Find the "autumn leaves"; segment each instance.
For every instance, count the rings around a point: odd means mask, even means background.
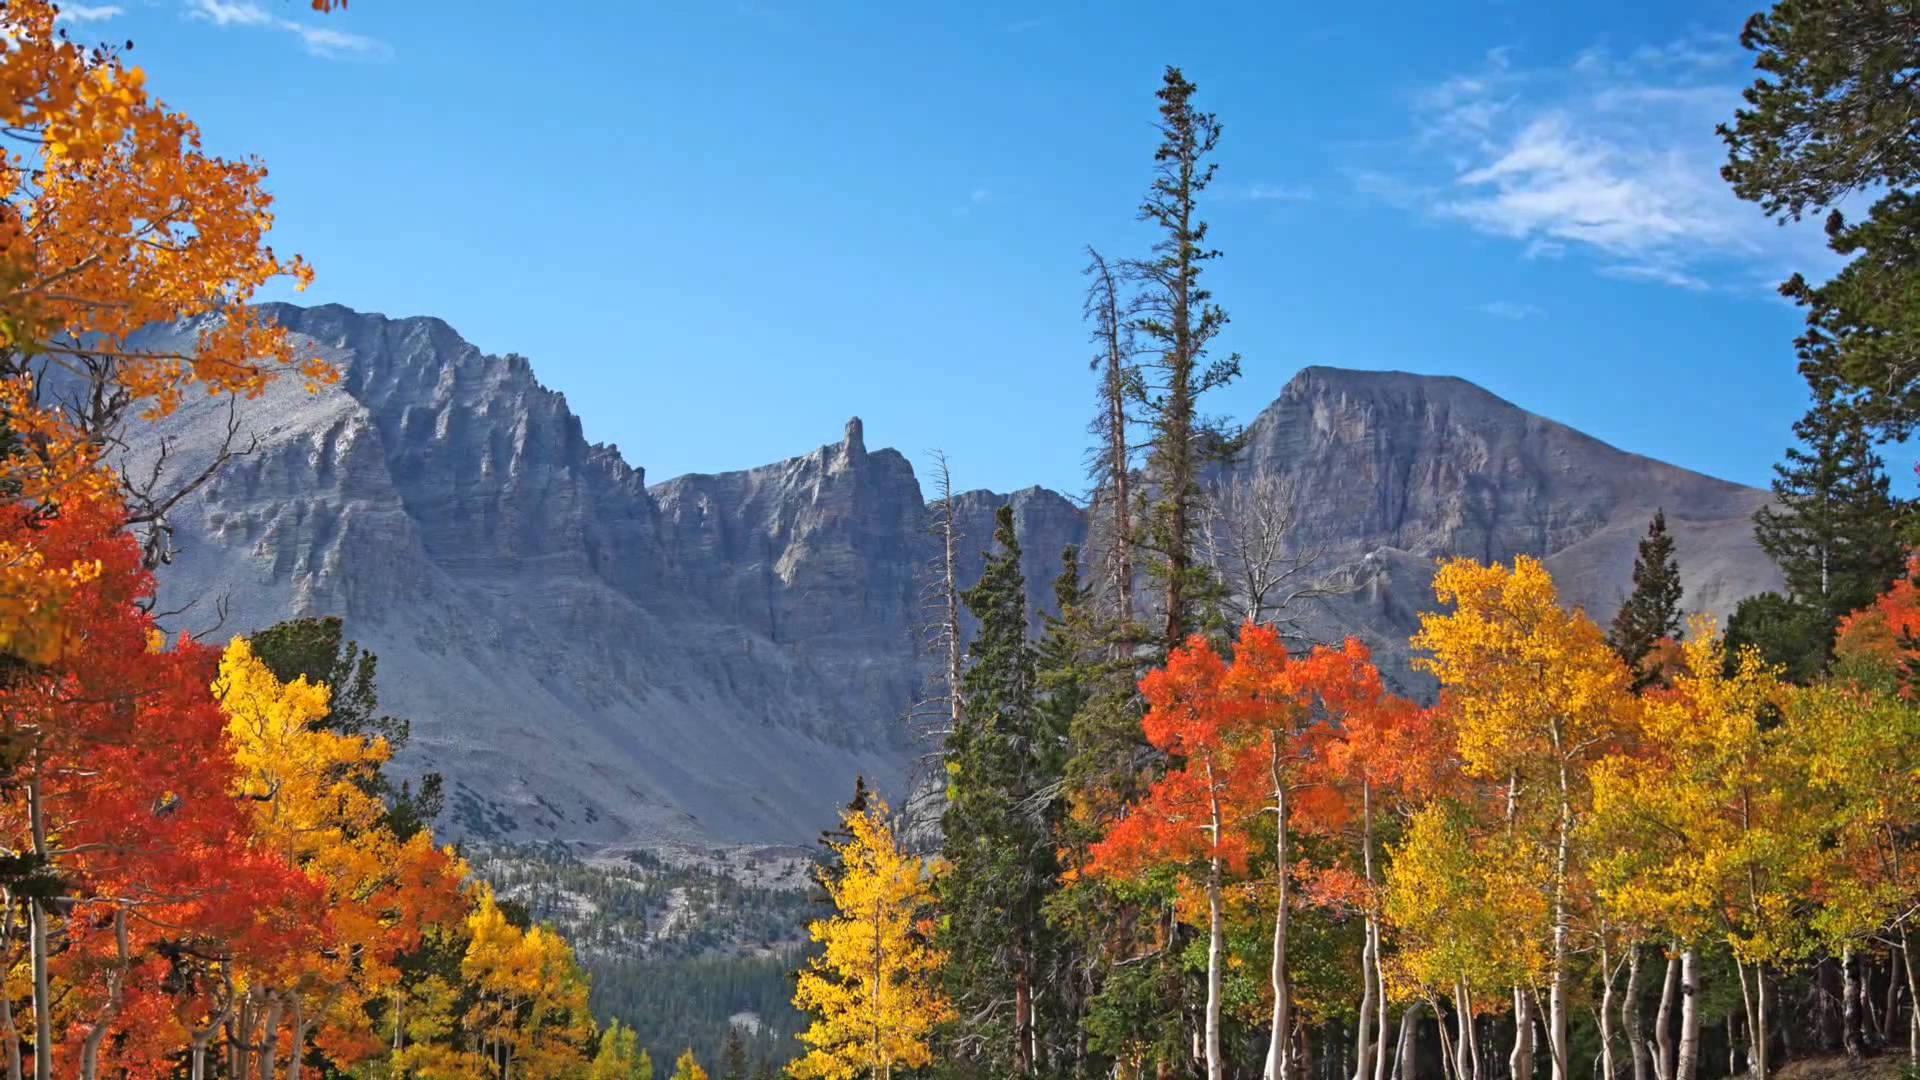
[[[1354,1080],[1379,1080],[1409,1067],[1421,1011],[1438,1018],[1439,1055],[1453,1080],[1546,1074],[1564,1080],[1598,1065],[1603,1076],[1691,1080],[1704,1074],[1701,1032],[1706,991],[1735,1004],[1728,1035],[1746,1070],[1764,1078],[1784,1048],[1779,995],[1794,973],[1843,967],[1851,999],[1859,957],[1892,953],[1892,977],[1912,1000],[1911,922],[1920,899],[1913,822],[1920,819],[1920,715],[1910,699],[1916,584],[1909,579],[1842,625],[1834,673],[1813,685],[1793,685],[1750,650],[1730,655],[1710,622],[1695,619],[1680,642],[1662,640],[1638,681],[1585,614],[1564,608],[1542,564],[1523,556],[1506,566],[1446,561],[1434,578],[1437,604],[1413,640],[1441,692],[1428,708],[1389,693],[1359,642],[1291,653],[1271,628],[1246,624],[1229,645],[1195,636],[1141,680],[1144,734],[1166,767],[1095,845],[1083,876],[1060,883],[1069,893],[1097,881],[1173,891],[1176,918],[1206,934],[1185,959],[1205,980],[1204,1014],[1182,1017],[1194,1039],[1193,1062],[1240,1075],[1299,1076],[1313,1055],[1343,1055]],[[801,1003],[820,1016],[804,1076],[877,1075],[937,1055],[954,1030],[932,966],[946,961],[914,929],[944,917],[927,882],[944,870],[900,854],[877,808],[848,817],[860,866],[835,891],[840,916],[815,927],[830,952],[803,980]],[[1850,1006],[1843,1038],[1856,1051],[1864,1029]]]

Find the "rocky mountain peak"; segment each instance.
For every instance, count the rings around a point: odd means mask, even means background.
[[[251,630],[294,615],[343,614],[353,635],[380,654],[385,707],[416,722],[404,768],[446,772],[454,834],[628,844],[809,841],[847,796],[856,773],[897,795],[917,754],[902,717],[927,690],[928,569],[938,551],[912,464],[894,449],[867,449],[860,419],[848,419],[839,441],[757,468],[647,482],[613,447],[589,442],[563,396],[540,383],[525,358],[483,354],[441,321],[274,304],[268,311],[346,373],[341,385],[316,396],[284,383],[243,408],[242,421],[262,444],[181,508],[174,526],[182,554],[162,575],[163,607],[226,595],[234,600],[225,631]],[[1320,635],[1362,634],[1389,664],[1404,661],[1404,636],[1425,604],[1435,555],[1544,556],[1573,601],[1599,610],[1618,600],[1646,514],[1664,504],[1677,539],[1690,605],[1720,610],[1773,581],[1752,541],[1747,518],[1765,495],[1614,449],[1453,378],[1309,367],[1251,424],[1246,452],[1212,477],[1225,505],[1285,508],[1287,549],[1358,583],[1313,615]],[[955,496],[963,587],[977,578],[1000,505],[1013,507],[1037,627],[1066,546],[1087,543],[1087,516],[1070,498],[1037,486],[1009,494],[971,491]],[[159,428],[184,468],[216,446],[225,421],[218,403],[194,402]]]

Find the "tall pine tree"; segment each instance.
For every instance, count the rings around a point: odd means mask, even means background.
[[[1049,992],[1041,973],[1051,946],[1043,908],[1057,878],[1051,806],[1064,763],[1064,735],[1041,703],[1034,648],[1029,641],[1025,586],[1011,507],[999,509],[994,544],[978,583],[964,594],[965,603],[979,624],[962,685],[964,706],[960,723],[946,743],[947,801],[942,823],[947,870],[939,885],[945,924],[941,945],[949,958],[944,973],[959,1016],[951,1050],[993,1076],[1032,1076],[1039,1068],[1035,1049],[1046,1040],[1038,1033],[1036,997]]]
[[[1144,517],[1141,547],[1155,556],[1148,569],[1163,590],[1162,647],[1170,651],[1207,620],[1209,602],[1219,590],[1209,567],[1196,556],[1203,507],[1202,470],[1209,461],[1227,455],[1239,440],[1199,410],[1203,395],[1232,381],[1241,371],[1238,354],[1209,359],[1209,346],[1229,321],[1201,280],[1204,267],[1222,253],[1208,246],[1209,225],[1198,217],[1198,198],[1211,182],[1217,166],[1210,159],[1222,131],[1214,115],[1197,110],[1192,102],[1196,88],[1177,68],[1167,67],[1159,93],[1160,135],[1154,178],[1138,214],[1161,232],[1150,258],[1129,262],[1128,273],[1141,285],[1131,325],[1149,351],[1132,382],[1140,417],[1148,426],[1147,469],[1152,494]]]
[[[1644,686],[1650,679],[1642,670],[1643,662],[1659,640],[1664,638],[1677,639],[1680,633],[1680,603],[1682,591],[1673,539],[1667,528],[1663,510],[1657,510],[1639,547],[1632,573],[1633,590],[1615,617],[1609,632],[1609,644],[1635,674],[1636,686]]]
[[[1872,437],[1858,413],[1839,401],[1830,380],[1816,381],[1814,405],[1793,427],[1801,445],[1789,449],[1772,485],[1776,502],[1755,513],[1755,538],[1784,574],[1786,596],[1767,595],[1743,601],[1728,624],[1729,646],[1755,644],[1770,661],[1785,664],[1796,677],[1805,678],[1823,667],[1829,655],[1834,631],[1840,617],[1866,606],[1898,577],[1906,564],[1903,534],[1906,507],[1893,494]]]

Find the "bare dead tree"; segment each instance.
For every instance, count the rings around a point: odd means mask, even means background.
[[[1091,279],[1083,307],[1083,317],[1092,324],[1091,341],[1097,346],[1089,367],[1100,374],[1098,408],[1088,430],[1097,440],[1088,457],[1095,505],[1104,501],[1109,534],[1102,559],[1116,619],[1122,626],[1131,625],[1134,581],[1131,474],[1135,449],[1130,445],[1128,401],[1140,395],[1132,303],[1121,298],[1120,273],[1097,249],[1087,247],[1090,262],[1083,272]]]
[[[173,529],[170,516],[179,504],[218,475],[234,458],[255,453],[259,445],[257,435],[248,434],[244,447],[240,442],[241,429],[237,397],[227,397],[223,438],[207,461],[197,470],[182,474],[172,471],[175,440],[162,435],[146,469],[136,469],[122,428],[110,431],[102,437],[120,452],[116,467],[121,495],[128,510],[128,526],[140,536],[145,566],[151,570],[170,563],[177,550],[172,545]]]
[[[1261,473],[1250,485],[1210,484],[1204,510],[1202,544],[1205,556],[1225,587],[1224,606],[1235,621],[1275,626],[1284,637],[1304,641],[1308,635],[1308,620],[1317,602],[1354,591],[1359,585],[1351,569],[1325,569],[1323,549],[1296,543],[1297,499],[1293,484],[1273,473]]]
[[[128,526],[140,537],[144,566],[152,571],[173,558],[171,512],[220,472],[233,458],[254,452],[259,444],[251,435],[242,447],[237,395],[228,393],[225,435],[208,460],[180,471],[175,460],[177,447],[171,438],[162,437],[152,458],[141,467],[134,462],[129,439],[133,426],[147,421],[136,409],[140,403],[121,381],[121,369],[133,358],[191,363],[194,358],[167,350],[96,349],[63,337],[33,357],[19,352],[0,353],[0,376],[26,379],[36,406],[61,412],[113,469],[128,512]],[[21,447],[24,452],[45,455],[53,451],[26,439]]]
[[[916,750],[909,777],[910,789],[900,811],[903,835],[934,835],[942,808],[944,785],[935,781],[944,774],[942,758],[944,740],[961,722],[964,704],[961,687],[964,664],[964,643],[961,632],[958,554],[961,541],[949,459],[943,450],[932,450],[930,477],[935,497],[928,504],[928,529],[936,541],[937,551],[922,570],[922,622],[916,633],[916,646],[939,661],[929,694],[908,706],[905,719]]]

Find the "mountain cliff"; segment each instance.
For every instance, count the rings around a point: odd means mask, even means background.
[[[288,383],[239,408],[239,424],[257,448],[233,461],[175,516],[177,559],[161,573],[163,604],[182,628],[241,633],[294,615],[337,614],[380,658],[384,706],[414,720],[415,739],[400,766],[447,774],[452,830],[475,838],[562,839],[594,844],[806,843],[863,774],[889,791],[904,785],[914,753],[902,715],[923,688],[929,659],[915,646],[932,546],[920,483],[902,454],[867,447],[857,418],[838,441],[759,469],[648,482],[614,447],[589,443],[563,396],[539,384],[525,358],[486,356],[441,321],[279,305],[270,311],[343,370],[341,384],[315,395]],[[1748,519],[1765,495],[1615,449],[1454,379],[1309,367],[1249,427],[1246,451],[1212,479],[1224,495],[1246,502],[1284,492],[1297,509],[1287,543],[1354,585],[1318,608],[1311,622],[1318,635],[1361,634],[1398,665],[1439,554],[1545,556],[1573,601],[1607,614],[1625,593],[1633,546],[1655,507],[1664,507],[1676,533],[1689,606],[1719,613],[1776,578],[1752,542]],[[1048,603],[1062,548],[1087,538],[1087,515],[1062,495],[1033,487],[1010,495],[971,491],[956,498],[967,581],[977,574],[996,508],[1013,504],[1035,604]],[[133,450],[135,461],[165,447],[182,472],[206,460],[226,429],[224,405],[193,402]],[[184,339],[191,326],[151,331]]]

